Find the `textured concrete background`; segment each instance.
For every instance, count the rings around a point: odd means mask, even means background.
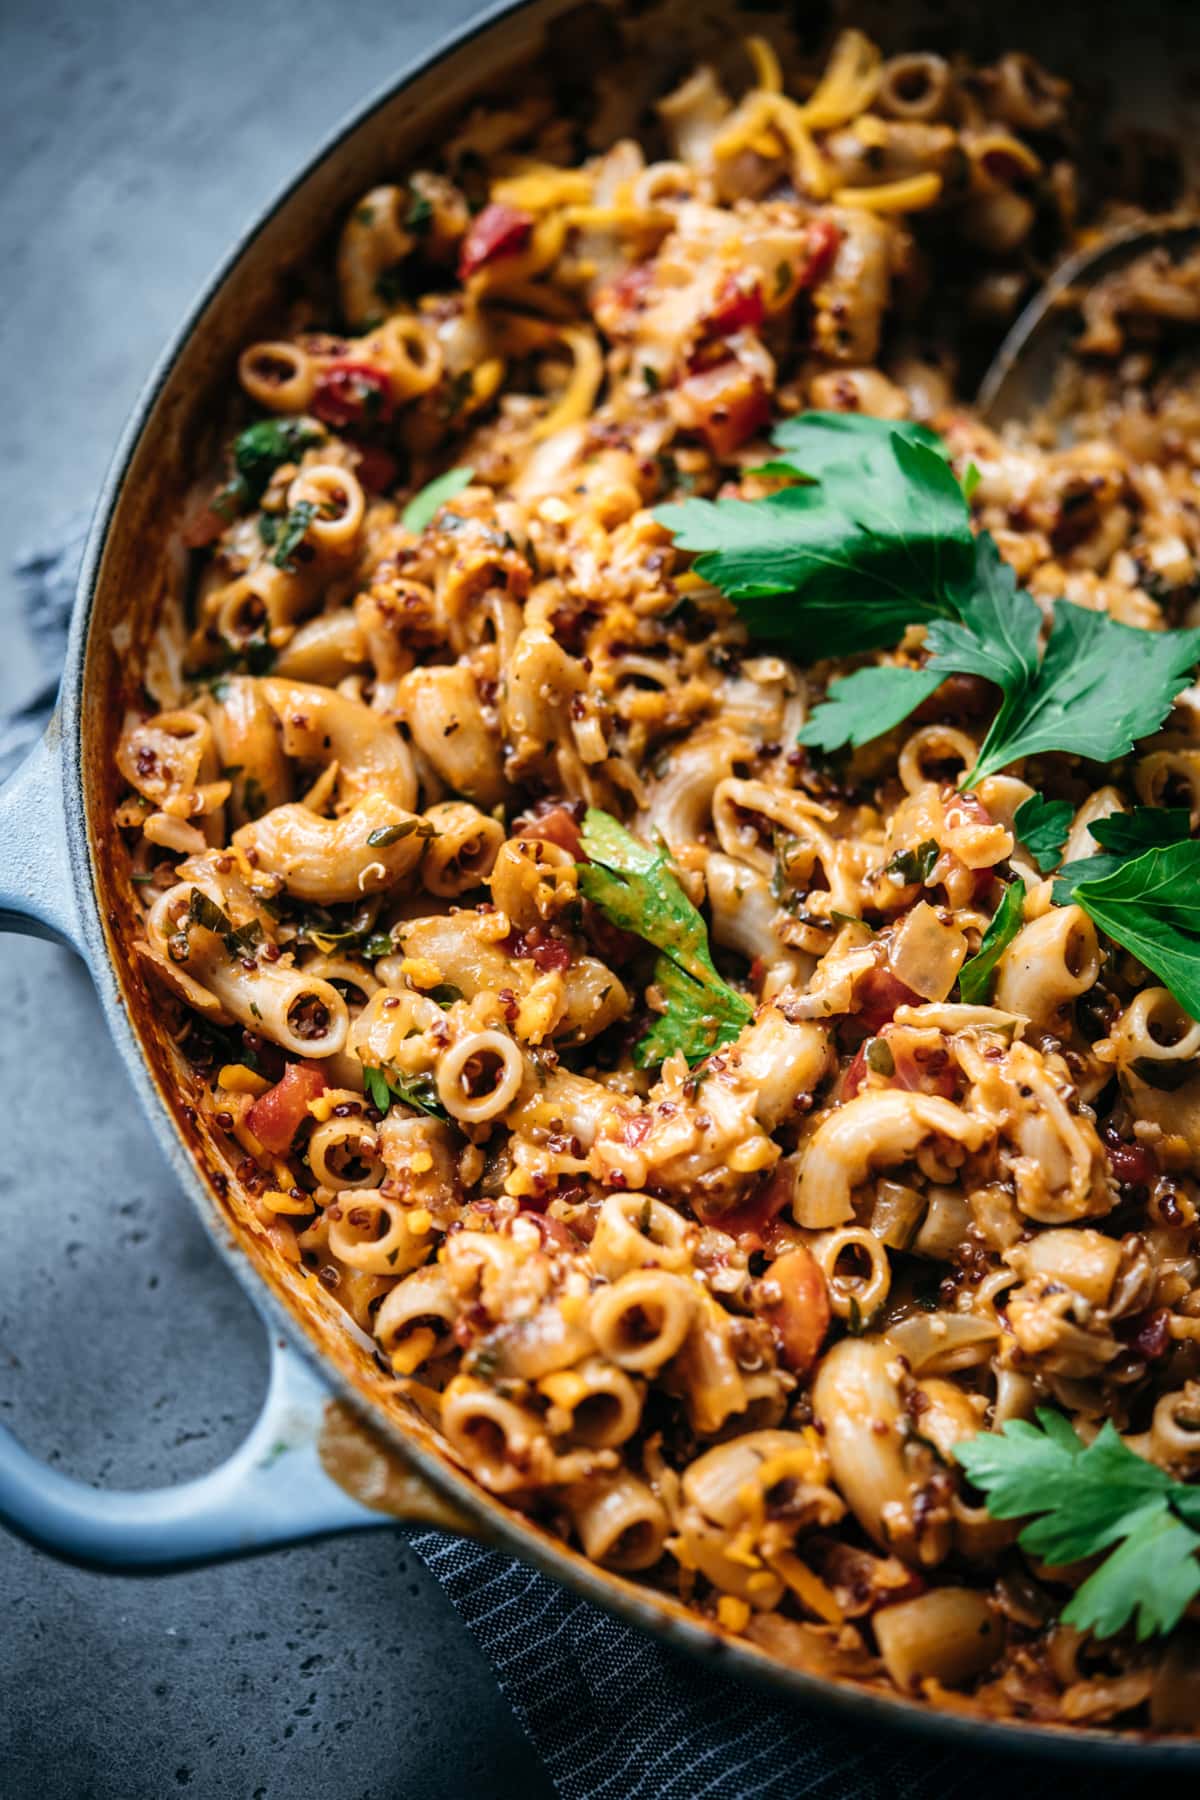
[[[230,240],[346,112],[424,44],[473,10],[472,0],[441,0],[435,17],[409,0],[341,0],[327,8],[281,0],[0,0],[0,351],[6,424],[0,438],[0,709],[23,697],[36,673],[8,565],[17,550],[52,540],[60,523],[89,504],[144,375]],[[162,1800],[178,1792],[204,1800],[504,1800],[542,1800],[546,1784],[468,1631],[398,1533],[385,1531],[197,1573],[155,1580],[107,1578],[66,1569],[0,1534],[0,1791],[7,1800]],[[212,1466],[236,1444],[260,1404],[266,1360],[254,1313],[216,1259],[161,1162],[111,1049],[85,974],[64,952],[11,939],[0,941],[0,1085],[32,1101],[0,1147],[0,1416],[33,1449],[86,1480],[136,1486],[187,1478]]]

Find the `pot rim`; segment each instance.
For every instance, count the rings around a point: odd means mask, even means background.
[[[1200,1739],[1002,1720],[934,1708],[923,1701],[789,1666],[683,1612],[666,1597],[597,1567],[514,1512],[444,1458],[413,1439],[400,1422],[370,1404],[348,1375],[321,1352],[313,1337],[252,1264],[226,1220],[158,1087],[136,1025],[126,1006],[102,926],[102,905],[83,796],[84,746],[82,697],[91,622],[105,550],[119,514],[127,473],[165,385],[203,315],[289,199],[371,119],[407,88],[460,50],[494,35],[517,14],[555,15],[570,9],[571,0],[497,0],[420,52],[338,124],[236,238],[158,357],[123,430],[93,510],[73,605],[60,690],[61,771],[69,864],[89,965],[108,1027],[160,1147],[217,1251],[271,1330],[281,1333],[311,1367],[441,1493],[483,1526],[486,1544],[510,1553],[589,1600],[674,1647],[842,1719],[853,1717],[941,1742],[1065,1760],[1104,1759],[1143,1769],[1200,1766]]]

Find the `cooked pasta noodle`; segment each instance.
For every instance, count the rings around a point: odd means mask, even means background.
[[[1070,89],[1020,52],[984,67],[922,49],[891,56],[853,29],[810,64],[772,27],[661,92],[600,77],[595,117],[570,130],[543,86],[468,117],[428,169],[387,171],[342,221],[333,268],[240,357],[241,433],[210,510],[184,529],[195,573],[186,632],[165,622],[146,705],[131,701],[116,756],[142,969],[154,986],[245,1215],[326,1308],[374,1346],[398,1411],[417,1403],[463,1469],[602,1565],[682,1597],[713,1624],[803,1663],[999,1715],[1196,1722],[1195,1671],[1122,1635],[1102,1681],[1056,1615],[1081,1576],[1030,1559],[957,1472],[955,1446],[1057,1405],[1090,1441],[1109,1417],[1130,1447],[1182,1481],[1200,1474],[1200,1023],[1079,905],[1057,903],[1053,857],[1027,809],[1049,796],[1069,863],[1097,854],[1092,829],[1141,807],[1200,810],[1200,689],[1185,690],[1163,730],[1114,766],[1037,751],[959,791],[987,736],[996,696],[980,676],[952,676],[908,722],[830,756],[797,741],[844,659],[793,660],[755,634],[654,514],[663,499],[773,496],[769,428],[807,410],[933,425],[974,513],[1047,617],[1060,596],[1142,631],[1195,622],[1200,536],[1194,493],[1200,386],[1186,374],[1151,388],[1149,347],[1200,316],[1200,266],[1137,266],[1088,297],[1078,365],[1064,383],[1075,442],[1058,449],[1044,421],[997,437],[954,398],[950,374],[971,330],[1000,326],[1081,209]],[[598,814],[627,825],[642,874],[609,866],[594,845]],[[908,621],[882,665],[921,668],[924,626]],[[1009,929],[980,977],[1004,897]]]

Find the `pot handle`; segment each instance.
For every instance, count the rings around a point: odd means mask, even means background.
[[[0,1522],[41,1549],[70,1562],[113,1572],[154,1572],[203,1565],[343,1531],[416,1521],[458,1531],[470,1525],[331,1394],[313,1370],[293,1351],[272,1336],[270,1379],[263,1409],[246,1439],[224,1464],[195,1480],[154,1491],[104,1491],[56,1471],[24,1449],[10,1433],[0,1427]]]
[[[60,719],[56,710],[37,745],[0,789],[0,931],[15,931],[63,943],[86,960],[85,941],[75,895],[66,831]]]
[[[327,1388],[311,1367],[272,1333],[270,1378],[264,1406],[248,1437],[223,1465],[196,1480],[159,1490],[122,1492],[97,1490],[44,1464],[0,1426],[0,1522],[51,1554],[88,1566],[123,1571],[163,1570],[213,1562],[330,1533],[400,1522],[423,1522],[457,1532],[474,1530],[473,1522],[446,1501]],[[76,900],[66,827],[60,720],[56,712],[34,750],[0,789],[0,929],[59,941],[86,959],[86,941]]]

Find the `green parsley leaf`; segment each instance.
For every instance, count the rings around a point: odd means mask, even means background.
[[[1158,729],[1200,657],[1200,630],[1157,632],[1126,626],[1104,615],[1061,600],[1055,603],[1052,629],[1039,665],[1035,656],[1040,615],[1035,601],[1015,588],[1015,577],[1008,570],[1009,603],[1003,602],[998,582],[984,599],[972,598],[964,611],[964,625],[936,623],[929,630],[930,664],[947,672],[983,674],[1002,688],[1004,700],[965,785],[970,785],[1022,758],[1051,751],[1072,753],[1099,762],[1110,762],[1128,753],[1136,741]]]
[[[447,1009],[464,998],[463,992],[453,984],[442,983],[426,990],[427,997],[433,1000],[443,1009]]]
[[[1108,1638],[1134,1620],[1138,1639],[1173,1629],[1200,1588],[1199,1535],[1183,1520],[1197,1518],[1200,1494],[1128,1449],[1109,1420],[1090,1446],[1084,1446],[1063,1414],[1039,1408],[1036,1424],[1010,1419],[999,1432],[983,1433],[956,1446],[953,1453],[972,1483],[984,1492],[989,1512],[997,1519],[1030,1518],[1018,1539],[1026,1551],[1049,1564],[1062,1566],[1109,1551],[1113,1551],[1077,1590],[1063,1614],[1064,1622]]]
[[[439,835],[435,827],[425,820],[416,818],[410,818],[403,821],[398,821],[390,825],[377,828],[368,835],[366,842],[370,847],[387,847],[414,834],[424,839],[434,838]]]
[[[882,666],[863,669],[830,683],[825,700],[815,708],[798,735],[797,742],[829,752],[847,745],[857,748],[892,729],[934,693],[944,677],[928,670]]]
[[[1027,849],[1042,874],[1049,873],[1058,865],[1074,814],[1074,808],[1068,800],[1050,801],[1040,794],[1033,794],[1018,807],[1014,819],[1014,828],[1017,839]]]
[[[787,467],[811,481],[823,481],[829,472],[853,461],[862,478],[889,478],[894,438],[931,451],[946,463],[949,455],[943,440],[929,428],[912,421],[890,421],[859,413],[810,412],[792,417],[779,425],[772,440],[775,446],[788,452]]]
[[[1200,1589],[1200,1567],[1195,1554],[1200,1538],[1162,1506],[1151,1507],[1129,1522],[1126,1539],[1080,1587],[1062,1614],[1064,1622],[1078,1629],[1093,1631],[1098,1638],[1110,1637],[1132,1618],[1139,1642],[1155,1634],[1170,1632]]]
[[[1168,987],[1178,1002],[1194,1018],[1200,1019],[1200,842],[1190,841],[1150,850],[1100,875],[1088,875],[1092,859],[1074,866],[1078,874],[1070,874],[1071,864],[1055,885],[1054,898],[1061,903],[1077,902],[1108,937],[1132,954]]]
[[[389,1084],[394,1098],[402,1103],[433,1117],[449,1122],[449,1115],[438,1099],[436,1085],[432,1076],[425,1075],[409,1077],[402,1076],[393,1071],[389,1076]]]
[[[261,924],[256,918],[252,918],[244,924],[226,934],[225,942],[231,956],[238,958],[246,957],[258,945],[263,942],[264,932]]]
[[[698,1062],[716,1048],[735,1039],[754,1014],[751,1004],[719,976],[712,961],[706,925],[672,870],[664,848],[646,848],[608,814],[592,807],[586,814],[580,841],[589,861],[579,866],[580,891],[616,925],[643,938],[660,952],[652,976],[667,1001],[666,1009],[634,1050],[639,1067],[662,1060],[677,1049],[692,1063]]]
[[[258,502],[277,467],[297,459],[304,449],[323,441],[326,434],[319,424],[307,418],[267,418],[248,427],[234,440],[232,448],[235,468],[244,486],[248,500]]]
[[[1089,833],[1103,847],[1099,853],[1072,861],[1060,869],[1052,891],[1052,899],[1059,905],[1072,904],[1073,889],[1081,882],[1100,879],[1119,870],[1129,856],[1150,848],[1164,848],[1188,840],[1191,829],[1190,813],[1186,808],[1166,809],[1146,807],[1096,820],[1089,825]]]
[[[275,532],[273,553],[270,559],[274,566],[286,572],[294,572],[293,557],[303,540],[308,528],[318,510],[315,502],[300,500],[290,510]]]
[[[962,1003],[972,1005],[986,1005],[989,1001],[994,974],[1000,958],[1019,930],[1022,922],[1025,885],[1019,877],[1007,885],[996,911],[982,939],[978,952],[964,963],[959,974],[959,988]]]
[[[964,499],[969,503],[977,489],[982,478],[981,473],[976,464],[972,461],[968,466],[963,475],[961,482]]]
[[[427,197],[413,194],[404,216],[404,226],[418,236],[426,235],[431,228],[433,220],[433,205]]]
[[[469,467],[453,467],[424,486],[408,503],[402,514],[402,522],[406,530],[414,532],[422,531],[431,523],[439,508],[468,486],[474,478],[474,469]]]
[[[927,839],[914,847],[898,851],[886,865],[887,872],[894,875],[906,885],[918,884],[925,885],[941,854],[941,847],[935,839]]]
[[[836,684],[804,728],[803,741],[826,751],[864,742],[895,725],[933,690],[935,676],[978,675],[1000,688],[1001,704],[966,786],[1025,757],[1056,750],[1107,763],[1127,753],[1135,742],[1158,728],[1200,657],[1200,630],[1152,632],[1122,625],[1106,615],[1058,601],[1043,654],[1041,608],[1021,589],[989,533],[972,534],[967,492],[975,486],[970,470],[961,487],[948,466],[944,444],[924,427],[841,414],[811,413],[781,424],[773,441],[787,454],[760,472],[793,477],[796,483],[755,501],[687,499],[655,509],[682,549],[697,552],[696,572],[730,598],[751,633],[806,661],[895,645],[909,625],[926,624],[930,659],[924,670],[867,670]]]
[[[726,593],[753,634],[779,644],[806,661],[895,644],[910,624],[959,614],[954,588],[970,581],[975,553],[967,506],[939,440],[923,427],[872,420],[862,415],[806,414],[781,426],[774,441],[789,452],[788,469],[807,480],[755,501],[691,499],[656,508],[655,518],[673,532],[681,548],[700,552],[695,571]]]
[[[1191,834],[1191,815],[1187,808],[1136,807],[1131,811],[1114,813],[1094,821],[1089,826],[1089,833],[1105,851],[1124,856],[1135,855],[1147,849],[1168,847],[1188,840]]]
[[[386,1076],[380,1068],[363,1064],[364,1085],[369,1098],[374,1107],[382,1114],[386,1114],[390,1108],[392,1099]]]
[[[223,909],[198,887],[192,887],[185,922],[185,930],[194,924],[225,938],[232,932],[231,922]]]
[[[665,954],[656,960],[653,978],[666,1003],[666,1010],[656,1017],[649,1031],[635,1045],[634,1060],[639,1068],[659,1064],[676,1051],[682,1051],[689,1064],[695,1064],[726,1043],[734,1040],[752,1015],[752,1009],[715,975],[701,981]]]
[[[363,1064],[364,1084],[372,1105],[385,1116],[396,1101],[449,1123],[449,1116],[438,1100],[435,1083],[431,1075],[403,1076],[394,1071]]]

